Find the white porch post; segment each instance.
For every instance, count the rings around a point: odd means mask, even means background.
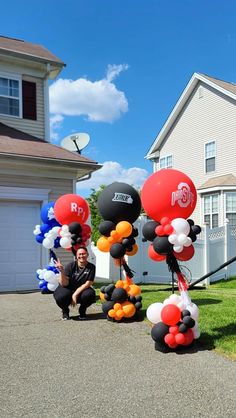
[[[204,225],[204,274],[207,274],[209,271],[209,234],[209,226],[206,222]],[[207,287],[210,283],[210,277],[209,277],[204,280],[205,284]]]
[[[229,250],[230,242],[229,225],[229,221],[226,217],[224,224],[224,233],[225,231],[224,236],[224,262],[227,262],[229,258]],[[226,266],[225,269],[225,278],[227,278],[228,274],[228,266]]]

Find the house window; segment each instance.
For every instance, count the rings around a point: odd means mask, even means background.
[[[208,224],[210,228],[218,227],[219,221],[219,195],[217,194],[211,194],[213,195],[208,195],[203,197],[204,213],[204,222]]]
[[[212,141],[205,144],[205,172],[207,173],[215,171],[215,141]]]
[[[234,192],[230,193],[226,193],[225,197],[226,197],[225,201],[226,205],[226,217],[229,221],[229,225],[234,226],[236,226],[236,193]]]
[[[167,168],[172,168],[172,155],[170,155],[160,158],[160,169]]]
[[[15,78],[8,78],[0,74],[0,114],[18,117],[20,116],[20,80]]]

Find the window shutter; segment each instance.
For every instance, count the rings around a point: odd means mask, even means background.
[[[36,110],[36,83],[32,82],[24,81],[23,79],[22,84],[23,105],[23,118],[26,119],[36,120],[37,119]]]

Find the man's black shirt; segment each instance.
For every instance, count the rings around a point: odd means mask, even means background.
[[[95,265],[89,262],[87,264],[85,267],[79,267],[77,262],[73,261],[65,266],[65,274],[69,279],[69,285],[66,287],[74,291],[89,280],[90,281],[94,281],[95,275]]]

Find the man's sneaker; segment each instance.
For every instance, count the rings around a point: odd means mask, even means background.
[[[81,320],[86,320],[87,318],[87,316],[85,312],[81,312],[79,309],[79,317],[77,317]]]
[[[69,320],[70,319],[69,315],[69,311],[67,309],[66,311],[62,311],[62,320]]]

